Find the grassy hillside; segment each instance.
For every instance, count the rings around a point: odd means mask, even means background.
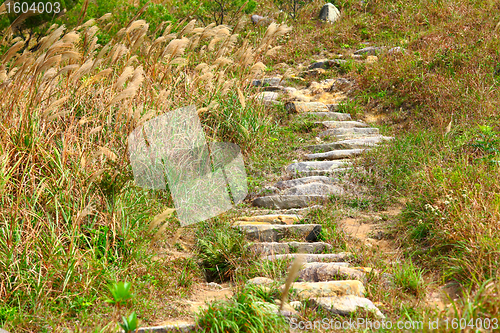
[[[493,1],[430,0],[426,1],[332,1],[342,12],[341,20],[331,25],[315,20],[323,2],[313,1],[304,7],[295,21],[278,11],[271,1],[258,2],[254,12],[274,17],[277,24],[257,27],[248,22],[249,9],[236,12],[242,19],[227,26],[208,24],[210,14],[206,8],[194,8],[191,2],[135,2],[89,2],[86,12],[82,3],[55,21],[58,26],[42,26],[38,48],[34,37],[26,51],[21,37],[6,33],[6,19],[0,47],[0,306],[0,326],[15,332],[114,329],[119,318],[137,309],[142,322],[151,322],[163,317],[183,317],[186,312],[168,303],[191,293],[194,284],[205,280],[204,267],[191,257],[162,256],[165,249],[187,250],[176,234],[179,225],[174,217],[166,218],[160,239],[154,237],[161,226],[149,228],[153,218],[174,205],[168,191],[145,190],[135,186],[127,154],[127,137],[134,128],[157,115],[177,107],[195,104],[209,139],[234,142],[242,147],[248,167],[250,192],[264,184],[267,176],[282,167],[281,159],[288,158],[296,138],[289,128],[309,130],[310,123],[291,124],[283,107],[267,108],[248,97],[257,92],[248,82],[257,75],[298,74],[299,65],[308,66],[316,59],[340,57],[348,62],[321,74],[313,80],[343,76],[356,80],[357,86],[353,97],[341,110],[376,121],[387,133],[395,135],[395,141],[366,155],[362,163],[370,172],[355,179],[374,191],[370,209],[381,209],[397,203],[405,207],[388,231],[392,240],[402,248],[407,259],[428,275],[427,283],[440,285],[457,280],[472,296],[458,312],[464,316],[492,316],[498,313],[497,287],[500,261],[500,127],[498,111],[500,104],[500,3]],[[198,225],[185,229],[183,238],[204,238],[217,245],[216,228],[226,226],[232,212],[215,219],[213,226]],[[381,51],[375,64],[358,63],[348,55],[366,45],[389,48],[400,47],[402,52]],[[105,301],[111,296],[107,287],[118,281],[132,282],[134,297],[122,305]],[[228,276],[249,275],[251,258],[214,258],[230,262]]]

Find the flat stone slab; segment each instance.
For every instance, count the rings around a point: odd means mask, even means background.
[[[286,237],[290,237],[294,236],[298,238],[304,239],[309,242],[315,242],[321,231],[321,225],[317,224],[280,225],[268,225],[256,224],[254,225],[245,225],[235,226],[233,227],[238,228],[243,231],[248,239],[264,242],[277,242]]]
[[[366,123],[357,121],[324,121],[319,123],[323,124],[326,127],[331,129],[336,128],[354,128],[352,127],[364,128],[370,126]]]
[[[348,121],[352,119],[350,114],[345,113],[333,112],[309,112],[306,114],[319,117],[323,117],[331,119],[337,121]],[[333,108],[333,107],[334,106],[330,107]]]
[[[368,311],[373,313],[376,317],[380,319],[384,319],[385,317],[382,313],[371,301],[366,298],[353,295],[347,295],[343,296],[324,297],[314,298],[311,299],[313,305],[320,307],[330,312],[344,316],[348,316],[356,312],[360,307]]]
[[[293,259],[298,256],[301,255],[306,263],[315,262],[334,262],[348,267],[348,261],[353,259],[352,253],[346,252],[340,252],[342,253],[328,254],[287,254],[275,255],[271,255],[262,258],[265,260],[272,260]]]
[[[298,185],[294,187],[284,190],[282,194],[287,195],[322,195],[322,196],[331,194],[342,195],[344,192],[343,188],[339,186],[320,183],[307,183],[309,184]]]
[[[347,162],[341,161],[308,161],[304,162],[300,162],[294,163],[286,167],[287,172],[303,172],[312,170],[327,171],[344,167],[349,165],[351,163]]]
[[[303,268],[299,272],[298,281],[311,282],[331,281],[336,280],[353,280],[366,281],[366,275],[363,271],[352,268],[339,266],[334,263],[306,263]]]
[[[322,144],[307,146],[305,148],[313,152],[325,152],[333,150],[342,149],[356,149],[376,146],[378,144],[384,141],[393,139],[392,137],[380,136],[376,136],[374,137],[369,137],[339,141],[331,143]]]
[[[329,110],[327,106],[323,103],[319,102],[290,102],[285,104],[285,108],[290,112],[296,113],[317,112],[329,112]]]
[[[317,137],[334,136],[338,136],[354,134],[370,135],[379,134],[379,129],[377,128],[360,128],[354,127],[352,128],[341,128],[329,129],[320,133]]]
[[[258,93],[254,98],[266,105],[270,105],[279,104],[278,97],[279,99],[279,95],[277,92],[273,92],[265,91],[264,92]]]
[[[332,249],[332,245],[322,242],[316,242],[312,243],[304,242],[288,242],[284,243],[272,242],[262,242],[250,245],[250,250],[256,254],[265,255],[282,254],[297,253],[318,254]]]
[[[311,298],[320,297],[342,296],[351,295],[361,297],[363,297],[365,292],[365,288],[362,282],[355,280],[345,280],[343,281],[312,282],[296,282],[292,284],[291,288],[295,290],[299,299],[302,300],[306,300]],[[284,285],[282,285],[279,290],[283,290]]]
[[[299,208],[306,207],[315,202],[324,200],[328,198],[328,196],[322,195],[274,195],[272,196],[266,196],[257,198],[253,200],[252,204],[255,206],[274,209],[282,209]]]
[[[301,176],[332,176],[345,173],[352,169],[353,168],[335,168],[337,169],[325,170],[311,170],[299,172]]]
[[[144,327],[138,328],[136,332],[141,333],[179,333],[196,332],[197,327],[195,323],[184,321],[173,321],[169,323],[168,322],[164,325],[151,327]]]
[[[261,80],[253,80],[252,83],[253,86],[279,86],[282,80],[282,78],[280,77],[273,77],[269,78],[265,78]]]
[[[238,221],[244,221],[267,222],[275,224],[292,224],[302,219],[302,216],[294,214],[269,214],[271,215],[266,215],[248,216],[240,217],[239,216]]]
[[[363,153],[364,149],[349,149],[347,150],[334,150],[322,153],[307,154],[306,153],[305,158],[309,160],[332,160],[345,159],[354,157],[358,156]]]
[[[246,284],[248,285],[252,284],[257,285],[261,285],[265,286],[272,285],[275,281],[269,278],[263,277],[257,277],[247,280]]]
[[[285,189],[301,185],[312,183],[321,183],[325,184],[332,185],[339,180],[324,176],[312,176],[310,177],[305,177],[296,179],[281,181],[278,182],[274,185],[279,189]]]

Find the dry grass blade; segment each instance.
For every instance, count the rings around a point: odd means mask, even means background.
[[[24,41],[19,41],[10,48],[7,52],[3,59],[2,64],[5,65],[13,56],[15,54],[25,45]]]
[[[172,208],[168,208],[161,213],[155,216],[149,226],[148,232],[149,231],[150,232],[155,228],[162,222],[167,218],[171,216],[175,211],[176,210]]]
[[[117,155],[108,148],[106,147],[100,147],[102,146],[98,147],[98,148],[101,154],[105,156],[112,161],[115,162],[117,159],[118,158]]]
[[[240,88],[238,87],[237,86],[237,91],[239,100],[242,107],[244,110],[246,107],[246,105],[245,98]]]
[[[280,311],[282,310],[284,305],[287,300],[289,290],[292,284],[297,277],[299,272],[303,265],[304,261],[304,256],[302,255],[297,255],[294,260],[290,269],[286,280],[284,289],[283,289],[281,298]]]
[[[50,104],[44,112],[41,117],[44,118],[46,118],[49,113],[54,109],[60,106],[66,102],[69,98],[71,96],[66,96],[64,97],[59,99]]]

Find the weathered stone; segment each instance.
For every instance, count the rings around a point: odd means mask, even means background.
[[[251,18],[252,23],[256,25],[267,25],[271,23],[273,21],[267,17],[262,16],[258,15],[252,15]]]
[[[273,77],[269,78],[264,78],[261,80],[252,80],[252,85],[255,86],[275,86],[273,87],[279,86],[282,80],[282,78],[280,77]]]
[[[339,266],[331,263],[306,263],[299,273],[298,281],[310,282],[314,282],[329,281],[346,279],[353,280],[366,281],[366,274],[359,270],[352,268]]]
[[[327,112],[329,111],[327,106],[323,103],[319,102],[290,102],[285,104],[285,108],[290,112],[296,113],[315,112]]]
[[[328,171],[344,167],[350,164],[349,162],[339,161],[308,161],[306,162],[300,162],[289,165],[286,169],[289,172],[304,172],[312,170],[323,171]]]
[[[150,327],[144,327],[138,328],[136,332],[141,333],[179,333],[196,332],[197,327],[195,323],[184,321],[171,321],[164,324],[160,326]]]
[[[404,49],[400,47],[394,47],[390,49],[386,52],[389,54],[392,55],[400,54],[404,53]]]
[[[1,328],[0,329],[0,333],[9,333],[9,332]]]
[[[347,261],[354,259],[352,253],[344,252],[339,253],[331,254],[293,254],[271,255],[262,258],[265,260],[272,260],[270,261],[285,259],[292,259],[298,256],[302,256],[305,262],[334,262],[346,266],[348,265]]]
[[[274,195],[270,196],[261,197],[254,199],[252,204],[255,206],[274,209],[283,209],[307,207],[312,203],[323,200],[327,198],[327,196],[319,195]]]
[[[336,21],[340,18],[340,12],[333,4],[329,3],[326,3],[322,8],[319,15],[319,19],[322,20],[326,21],[330,23],[334,23]]]
[[[322,242],[316,242],[312,243],[304,242],[288,242],[284,243],[270,242],[262,242],[250,245],[250,251],[251,251],[257,254],[266,255],[281,254],[296,253],[300,253],[317,254],[332,249],[332,245]]]
[[[342,174],[346,173],[352,169],[351,167],[347,168],[339,168],[327,170],[309,170],[300,172],[301,177],[302,176],[330,176]]]
[[[271,92],[265,91],[256,95],[255,98],[263,103],[267,105],[271,105],[279,103],[278,100],[279,94],[275,92]]]
[[[352,119],[350,115],[350,114],[345,113],[333,112],[309,112],[306,114],[319,117],[323,117],[328,118],[333,120],[342,121],[346,121]]]
[[[289,304],[285,303],[280,313],[280,307],[279,305],[266,302],[257,301],[253,303],[253,304],[270,313],[280,314],[286,317],[290,317],[298,315],[297,311],[292,307]]]
[[[234,226],[244,232],[248,239],[266,242],[276,242],[286,237],[296,236],[310,242],[316,241],[321,229],[321,225],[317,224],[284,225],[264,225],[257,224],[253,225],[246,225]]]
[[[308,146],[305,148],[313,152],[324,152],[339,149],[356,149],[370,147],[374,146],[381,142],[393,139],[392,137],[377,136],[375,137],[369,137],[356,139],[346,140],[339,141],[331,143],[323,144]]]
[[[378,57],[377,56],[373,56],[369,55],[368,57],[367,55],[366,62],[366,63],[371,64],[376,63],[378,61]]]
[[[299,185],[285,190],[283,192],[284,195],[326,195],[333,194],[340,195],[344,193],[343,188],[335,185],[329,185],[321,183],[311,183],[307,184]]]
[[[263,222],[267,222],[275,224],[292,224],[302,219],[303,218],[299,215],[293,214],[289,215],[283,214],[272,214],[268,215],[264,215],[250,216],[239,217],[238,220],[241,221],[250,221]]]
[[[354,127],[352,128],[341,128],[329,129],[320,133],[318,136],[320,137],[333,136],[337,136],[355,134],[366,135],[370,135],[379,134],[379,129],[377,128],[360,128]]]
[[[305,156],[306,159],[311,160],[334,160],[350,158],[358,156],[363,153],[364,149],[350,149],[346,150],[335,150],[323,153],[307,154]]]
[[[302,185],[312,183],[320,183],[332,185],[333,184],[339,180],[323,176],[313,176],[311,177],[306,177],[295,179],[290,180],[280,181],[275,184],[278,189],[285,189],[293,187],[298,185]]]
[[[364,127],[368,127],[369,125],[363,122],[357,121],[325,121],[321,122],[325,127],[330,128],[350,128],[357,127],[361,128]]]
[[[344,296],[325,297],[313,298],[311,300],[314,305],[315,305],[333,313],[346,316],[350,315],[356,312],[359,308],[363,308],[368,311],[373,313],[377,318],[382,319],[386,317],[382,313],[371,301],[366,298],[354,295],[346,295]]]
[[[363,54],[372,55],[376,55],[382,51],[382,49],[383,48],[370,46],[362,49],[360,49],[354,52],[355,55],[365,55]]]
[[[257,277],[247,280],[246,284],[248,285],[252,284],[257,285],[262,285],[267,286],[272,285],[275,281],[269,278],[263,277]]]
[[[342,296],[351,295],[363,297],[365,290],[363,283],[356,280],[344,280],[342,281],[312,282],[297,282],[293,283],[291,288],[295,290],[299,299],[302,300],[306,300],[315,297],[321,297]],[[284,285],[279,288],[283,291]]]
[[[333,67],[336,66],[340,66],[343,64],[347,63],[347,61],[345,60],[338,59],[334,59],[332,60],[327,60],[315,62],[315,63],[309,66],[309,69],[313,69],[318,68],[328,69]]]

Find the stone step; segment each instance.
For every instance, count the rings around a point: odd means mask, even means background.
[[[252,205],[260,207],[274,209],[282,209],[299,208],[306,207],[315,202],[322,201],[328,199],[328,196],[324,195],[273,195],[271,196],[266,196],[257,198],[253,200]]]
[[[350,114],[345,113],[333,112],[308,112],[307,115],[308,115],[327,118],[338,121],[348,121],[352,119]]]
[[[312,282],[296,282],[292,284],[291,289],[295,290],[299,299],[302,300],[307,300],[311,298],[320,298],[325,297],[353,295],[354,296],[363,297],[365,292],[365,288],[362,282],[355,280],[344,280],[342,281]],[[283,291],[284,285],[279,288]]]
[[[343,168],[350,165],[351,163],[347,161],[307,161],[301,162],[294,163],[286,167],[286,171],[294,173],[301,173],[307,171],[313,170],[322,171],[330,171],[334,169]]]
[[[301,102],[293,101],[295,102],[290,102],[285,104],[285,107],[288,112],[296,113],[317,112],[329,112],[329,108],[323,103],[319,102]]]
[[[344,192],[343,188],[337,185],[331,185],[320,183],[307,183],[309,184],[298,185],[294,187],[286,189],[281,193],[284,195],[317,195],[326,196],[332,194],[338,195],[342,195]]]
[[[340,141],[356,139],[363,138],[368,138],[379,137],[382,135],[378,134],[374,134],[356,133],[348,133],[350,134],[337,135],[333,137],[336,141],[336,142]]]
[[[342,149],[356,149],[376,146],[378,144],[384,141],[393,139],[392,137],[380,136],[376,136],[372,137],[366,137],[354,139],[338,141],[337,142],[329,143],[307,146],[305,148],[310,151],[315,152],[325,152],[333,150]]]
[[[325,121],[321,122],[316,122],[322,124],[326,127],[330,129],[341,128],[365,128],[369,126],[368,124],[363,122],[357,121]]]
[[[265,255],[282,254],[297,253],[318,254],[332,249],[332,245],[322,242],[316,242],[312,243],[304,242],[287,242],[283,243],[273,242],[263,242],[250,245],[250,250],[256,254]]]
[[[322,153],[306,154],[305,157],[308,160],[333,160],[353,158],[362,154],[365,149],[351,149],[347,150],[334,150]]]
[[[289,180],[280,181],[275,184],[275,187],[282,190],[300,185],[303,185],[311,183],[321,183],[329,185],[332,185],[338,181],[338,179],[328,177],[324,176],[312,176],[310,177],[305,177]]]
[[[379,134],[379,129],[377,128],[362,128],[354,127],[352,128],[341,128],[329,129],[320,133],[318,136],[319,137],[333,136],[338,137],[344,135],[357,134],[370,135]]]
[[[234,228],[238,228],[243,231],[248,239],[264,242],[277,242],[286,237],[295,237],[303,239],[309,242],[315,242],[321,231],[321,225],[317,224],[308,224],[286,225],[279,225],[249,224],[245,225],[234,226]]]
[[[366,298],[355,295],[346,295],[342,296],[324,297],[311,298],[312,305],[323,309],[335,314],[346,316],[349,316],[356,313],[356,312],[360,307],[368,311],[373,313],[378,319],[384,319],[385,317],[382,313],[371,301]]]
[[[349,261],[354,258],[352,253],[346,252],[340,252],[342,253],[328,254],[311,254],[301,255],[306,263],[315,262],[326,262],[342,264],[343,266],[347,266]],[[265,260],[271,260],[269,261],[288,259],[294,259],[301,254],[283,254],[281,255],[270,255],[262,258]]]
[[[332,176],[342,174],[347,172],[353,168],[348,167],[350,168],[339,168],[328,170],[311,170],[303,171],[299,173],[302,176]]]
[[[193,322],[171,320],[173,321],[168,321],[159,326],[145,327],[138,328],[135,332],[140,333],[178,333],[183,332],[181,333],[196,332],[197,330],[197,325]]]
[[[276,224],[292,224],[302,219],[302,216],[295,214],[271,214],[267,215],[245,216],[237,218],[238,221],[245,221],[268,222]]]
[[[299,272],[298,281],[311,282],[331,281],[336,280],[353,280],[366,281],[366,274],[363,270],[359,270],[354,268],[346,267],[339,266],[334,263],[306,263],[303,268]]]

